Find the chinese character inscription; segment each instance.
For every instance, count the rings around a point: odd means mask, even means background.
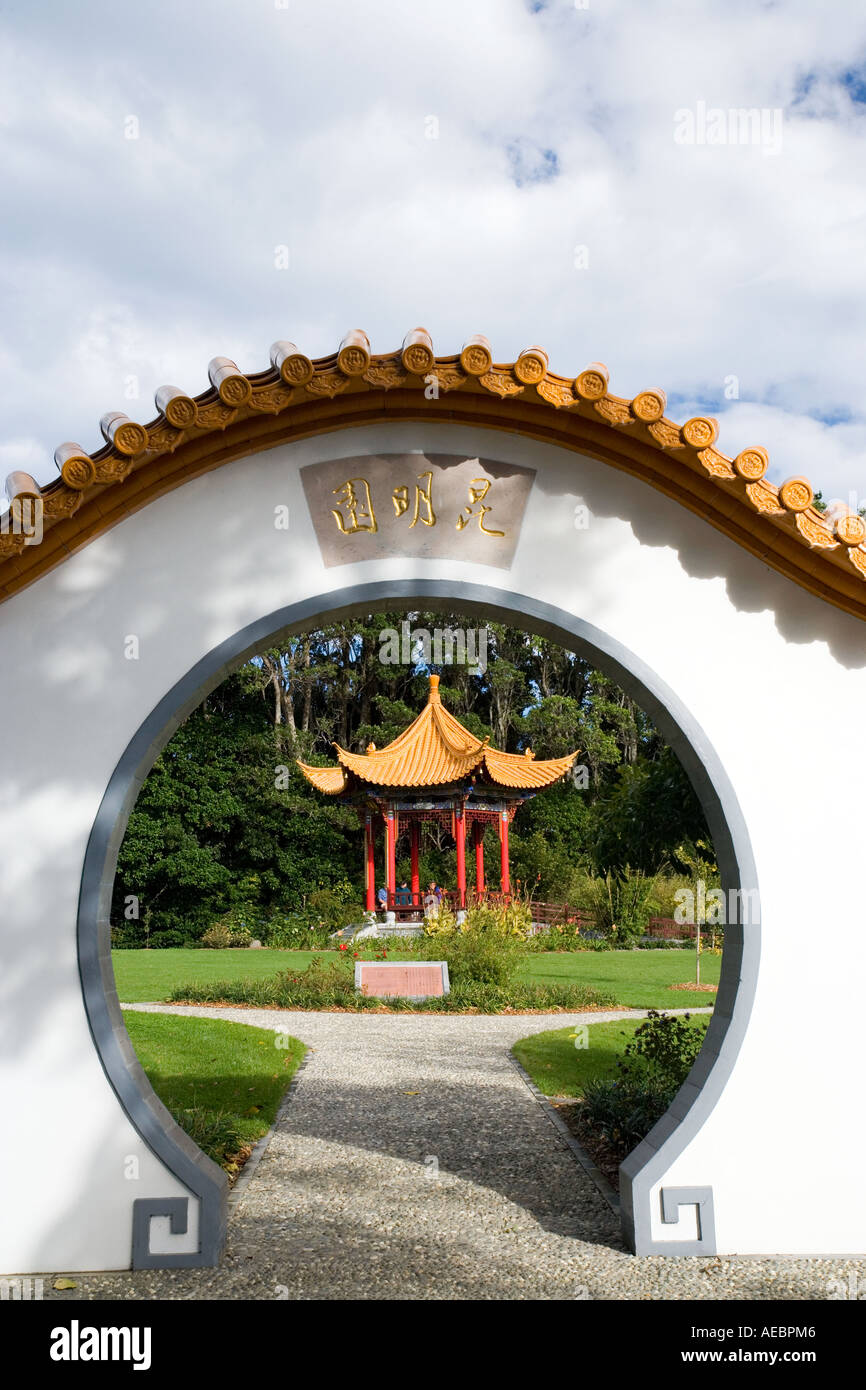
[[[489,459],[418,453],[399,455],[371,455],[310,465],[300,471],[312,519],[326,566],[396,555],[442,556],[504,567],[511,565],[535,471]]]

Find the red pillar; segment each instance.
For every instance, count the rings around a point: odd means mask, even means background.
[[[388,908],[393,908],[394,904],[395,886],[396,818],[393,809],[389,809],[386,814],[386,885],[388,896]]]
[[[376,907],[375,890],[375,870],[374,831],[372,815],[367,812],[365,820],[365,906],[367,911],[375,911]]]
[[[455,826],[458,898],[458,904],[461,909],[465,908],[466,902],[466,876],[465,853],[465,811],[462,804],[455,808]]]
[[[420,825],[418,821],[413,819],[410,824],[411,866],[411,890],[413,907],[420,905],[419,856]]]
[[[475,820],[473,824],[473,843],[475,859],[475,881],[476,893],[480,898],[484,892],[484,860],[483,841],[485,828],[483,821]]]
[[[500,812],[499,826],[501,849],[501,890],[504,896],[510,894],[509,845],[509,824],[507,811]]]

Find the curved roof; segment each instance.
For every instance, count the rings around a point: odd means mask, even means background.
[[[816,511],[809,480],[794,476],[778,487],[767,481],[768,454],[760,445],[746,448],[732,459],[716,447],[717,421],[699,415],[680,425],[665,416],[666,398],[661,389],[646,389],[630,400],[609,393],[607,368],[595,362],[573,377],[551,373],[544,349],[529,347],[514,363],[496,364],[486,338],[470,338],[458,355],[436,356],[425,329],[409,332],[399,351],[374,356],[361,329],[348,333],[335,354],[312,361],[289,342],[274,343],[266,370],[247,375],[226,358],[214,358],[208,367],[211,388],[195,398],[170,385],[156,392],[157,417],[145,426],[112,411],[99,422],[106,444],[91,455],[75,443],[64,443],[54,453],[61,477],[43,489],[23,471],[10,474],[5,487],[14,507],[30,496],[42,497],[43,540],[29,545],[26,535],[0,530],[0,601],[12,595],[149,501],[230,460],[292,440],[378,420],[439,419],[517,432],[593,456],[644,480],[698,514],[723,533],[804,588],[859,618],[866,618],[866,522],[841,504],[832,515]],[[435,377],[436,393],[426,388]]]
[[[380,788],[424,788],[448,786],[475,774],[499,787],[522,790],[539,789],[555,782],[571,768],[578,752],[559,759],[535,761],[533,754],[516,755],[489,749],[487,740],[480,740],[447,711],[441,701],[438,675],[431,675],[428,700],[423,710],[401,735],[384,749],[378,750],[372,745],[365,754],[353,754],[335,744],[340,768],[316,768],[297,761],[303,773],[318,790],[330,795],[341,794],[350,783],[348,772],[366,786]]]

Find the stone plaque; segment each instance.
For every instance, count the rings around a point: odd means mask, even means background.
[[[358,991],[369,996],[381,997],[396,996],[418,1001],[431,997],[440,997],[450,992],[447,962],[411,961],[357,961],[355,965],[355,986]]]
[[[535,470],[484,458],[420,452],[355,456],[301,468],[301,478],[325,567],[394,556],[445,557],[504,568],[511,566]]]

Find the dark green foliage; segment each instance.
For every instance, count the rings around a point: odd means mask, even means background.
[[[380,661],[380,635],[409,618],[413,628],[477,627],[480,619],[456,613],[363,615],[286,641],[284,646],[267,650],[220,685],[174,734],[148,776],[131,816],[119,856],[112,909],[113,945],[130,947],[196,944],[210,927],[230,914],[266,944],[296,946],[360,916],[363,889],[362,833],[354,810],[312,789],[295,766],[297,756],[315,764],[334,764],[333,741],[356,751],[387,744],[415,717],[427,697],[427,670],[420,665],[398,666]],[[578,749],[590,783],[584,789],[565,780],[521,806],[511,829],[512,878],[539,899],[574,902],[587,872],[631,865],[652,873],[664,859],[677,867],[676,848],[708,839],[702,814],[679,764],[640,709],[601,673],[553,643],[498,624],[488,624],[487,671],[474,676],[466,666],[445,666],[440,687],[444,704],[473,732],[512,753],[532,747],[539,759]],[[456,878],[454,844],[442,830],[431,828],[422,847],[421,879],[452,886]],[[498,880],[498,840],[492,827],[484,839],[491,886]],[[409,877],[408,841],[398,842],[397,878]]]
[[[520,965],[524,952],[524,941],[515,937],[505,937],[498,933],[476,931],[464,933],[458,931],[451,934],[434,937],[438,957],[447,961],[451,985],[455,988],[471,981],[483,985],[493,985],[506,989],[512,982]]]
[[[676,848],[684,842],[692,844],[703,837],[708,838],[702,811],[682,766],[668,746],[661,746],[656,756],[619,769],[602,798],[598,800],[594,844],[594,860],[602,871],[627,864],[651,874],[667,859],[677,871],[686,872],[689,864],[677,860]]]
[[[649,922],[651,897],[655,884],[642,870],[634,870],[628,864],[618,871],[609,870],[603,875],[592,875],[587,879],[586,892],[596,931],[620,947],[631,947],[642,937]]]
[[[621,1160],[645,1137],[669,1107],[673,1097],[669,1088],[628,1078],[616,1079],[595,1078],[586,1082],[581,1118],[605,1139]]]
[[[623,1076],[645,1079],[676,1090],[684,1083],[704,1040],[707,1025],[691,1025],[689,1013],[680,1016],[670,1015],[651,1009],[645,1021],[639,1025],[624,1051],[624,1059],[619,1065]]]
[[[620,1074],[617,1079],[594,1079],[586,1083],[582,1121],[603,1137],[621,1160],[644,1138],[669,1107],[688,1074],[704,1040],[706,1025],[690,1025],[689,1015],[673,1016],[651,1009],[625,1048],[623,1057],[617,1064]]]

